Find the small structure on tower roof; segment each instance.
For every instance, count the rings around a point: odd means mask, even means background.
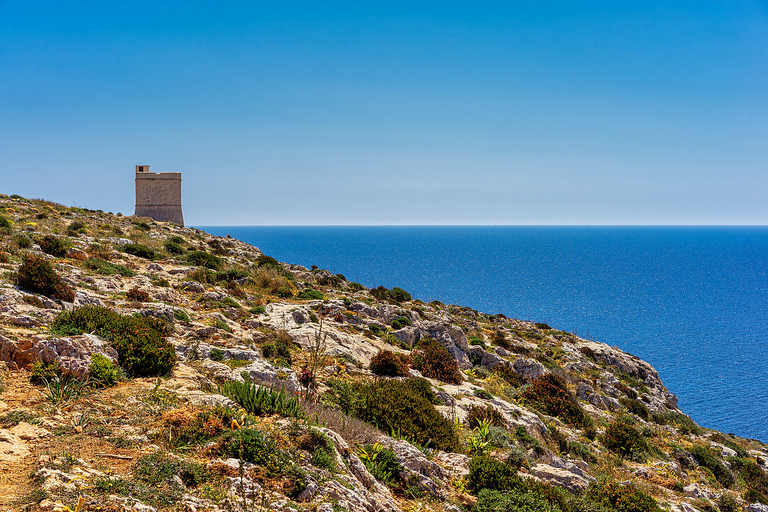
[[[136,189],[136,195],[135,216],[140,217],[149,217],[157,221],[169,221],[184,226],[181,201],[181,173],[173,172],[154,173],[149,171],[149,165],[136,165],[136,175],[135,179]]]

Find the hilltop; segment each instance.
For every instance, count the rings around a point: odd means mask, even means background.
[[[7,510],[95,510],[456,511],[544,510],[558,512],[768,510],[768,445],[701,427],[684,414],[651,365],[623,351],[546,325],[479,312],[466,307],[414,300],[405,289],[368,288],[327,270],[282,263],[241,241],[167,223],[66,206],[43,200],[0,195],[0,468],[0,504]]]

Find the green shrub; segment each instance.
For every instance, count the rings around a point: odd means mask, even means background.
[[[556,416],[565,422],[575,426],[581,426],[587,422],[586,416],[573,395],[568,389],[565,380],[553,374],[545,374],[534,379],[531,384],[520,396],[523,401],[540,411],[551,416]]]
[[[662,512],[662,510],[655,501],[653,497],[638,489],[631,485],[627,485],[616,482],[606,482],[599,484],[594,484],[587,490],[587,496],[592,502],[601,504],[617,512]]]
[[[415,368],[427,377],[434,378],[452,384],[460,384],[463,380],[456,360],[448,350],[439,342],[430,337],[423,337],[419,341],[412,353],[412,363]]]
[[[39,242],[41,250],[46,253],[56,257],[64,257],[66,254],[70,246],[71,246],[67,240],[50,235],[45,235]]]
[[[233,420],[236,419],[234,411],[226,407],[217,406],[196,413],[191,422],[182,416],[171,413],[164,418],[165,427],[169,430],[169,438],[173,446],[177,447],[202,445],[219,436],[224,432],[229,430]]]
[[[503,492],[487,489],[483,489],[478,494],[478,499],[472,510],[474,512],[506,512],[510,511],[519,512],[561,512],[560,508],[550,503],[546,500],[532,493],[520,492]]]
[[[174,318],[179,321],[188,323],[192,320],[191,319],[187,313],[183,310],[181,309],[177,309],[175,310],[174,311]]]
[[[478,346],[485,347],[486,345],[483,339],[479,337],[475,336],[469,336],[468,339],[469,344],[473,346]]]
[[[143,231],[147,232],[151,230],[151,226],[145,222],[143,221],[135,221],[131,223],[137,228]]]
[[[11,220],[4,216],[0,215],[0,229],[9,232],[13,225],[13,223]]]
[[[332,472],[336,472],[335,453],[335,449],[332,441],[327,435],[316,429],[310,428],[307,432],[303,433],[298,439],[298,444],[301,449],[308,451],[312,454],[312,464],[316,466]]]
[[[297,294],[296,298],[302,300],[321,300],[325,298],[325,296],[322,292],[318,290],[308,289],[304,289]]]
[[[34,293],[39,293],[52,298],[68,302],[73,302],[75,297],[75,292],[55,271],[49,262],[42,258],[37,256],[26,256],[19,268],[16,278],[16,282],[21,288]]]
[[[724,493],[718,498],[717,505],[719,512],[739,512],[740,508],[738,502],[730,495]]]
[[[369,444],[358,448],[357,453],[360,458],[368,470],[375,479],[391,486],[399,479],[399,475],[404,469],[397,459],[395,452],[390,448],[384,448],[379,444],[371,445]]]
[[[631,413],[636,415],[644,420],[649,420],[649,412],[647,408],[644,404],[637,400],[629,398],[621,398],[620,403],[625,406],[627,410]]]
[[[746,489],[744,495],[745,499],[749,502],[759,502],[764,504],[768,504],[768,475],[758,466],[754,460],[747,458],[738,457],[730,460],[732,468],[744,482]]]
[[[466,484],[469,491],[476,495],[481,489],[487,489],[504,491],[512,488],[519,477],[517,475],[517,468],[488,456],[481,455],[473,457],[468,464],[469,473],[466,479]]]
[[[56,362],[49,363],[45,363],[41,360],[36,360],[33,364],[30,373],[30,381],[35,384],[43,384],[56,378],[61,376],[61,370]]]
[[[133,477],[158,487],[164,486],[175,487],[174,477],[178,477],[186,488],[194,488],[211,478],[204,465],[188,461],[162,452],[157,451],[140,458],[132,467]]]
[[[150,260],[155,260],[158,256],[155,251],[143,245],[139,244],[128,244],[123,247],[124,252],[131,255]]]
[[[473,392],[475,396],[484,400],[489,400],[493,399],[493,395],[486,390],[481,388],[476,388]]]
[[[394,330],[398,330],[406,326],[411,326],[412,324],[411,320],[409,318],[405,317],[398,317],[392,321],[391,325]]]
[[[171,240],[166,240],[163,245],[164,249],[170,254],[174,254],[178,255],[183,254],[187,251],[180,244],[175,242]]]
[[[20,249],[26,249],[30,248],[32,244],[32,240],[29,236],[23,233],[20,233],[14,236],[14,241]]]
[[[655,413],[651,415],[651,420],[658,424],[663,425],[671,424],[676,426],[683,434],[689,434],[700,435],[702,431],[700,427],[689,417],[681,413],[669,411],[665,411],[660,413]]]
[[[411,294],[401,288],[397,287],[393,287],[389,292],[389,296],[396,302],[403,302],[412,300]]]
[[[217,348],[212,348],[210,352],[210,359],[214,361],[220,362],[224,360],[224,357],[225,353],[221,350]]]
[[[646,440],[637,429],[623,418],[619,418],[611,424],[600,439],[607,449],[621,456],[637,460],[643,461],[647,458],[647,454],[649,447]]]
[[[293,297],[293,289],[287,286],[280,286],[282,287],[278,287],[275,291],[275,295],[281,298],[289,298]]]
[[[228,432],[221,437],[219,453],[228,457],[232,457],[256,464],[265,468],[269,476],[276,476],[286,471],[290,465],[290,461],[286,453],[281,450],[270,436],[263,432],[252,428],[245,428]]]
[[[493,373],[497,375],[509,384],[515,388],[519,388],[522,383],[520,376],[514,369],[511,364],[505,363],[497,365],[492,369]]]
[[[255,264],[256,267],[269,267],[277,269],[282,269],[281,265],[275,258],[265,255],[261,255],[256,259]]]
[[[23,301],[28,304],[37,308],[44,308],[44,304],[40,298],[34,295],[24,295],[22,298]]]
[[[67,226],[65,231],[66,235],[71,237],[75,237],[86,230],[86,226],[83,222],[79,221],[74,221]]]
[[[118,353],[119,363],[130,377],[147,377],[167,374],[176,362],[174,347],[165,339],[170,330],[170,326],[162,320],[150,317],[122,316],[106,307],[86,306],[75,310],[61,312],[52,323],[51,332],[61,335],[75,335],[85,333],[93,333],[109,342]]]
[[[490,405],[470,405],[467,416],[466,421],[469,428],[476,428],[484,421],[490,421],[492,425],[504,426],[505,424],[504,420],[500,412],[494,407]]]
[[[99,383],[104,386],[112,386],[116,384],[118,379],[118,370],[114,363],[110,359],[103,355],[98,353],[94,353],[91,358],[91,362],[89,368],[89,378]]]
[[[734,478],[730,471],[726,468],[716,455],[708,448],[700,445],[696,445],[689,450],[692,455],[700,466],[705,467],[711,471],[719,483],[728,489],[733,486],[735,482]]]
[[[196,281],[202,284],[216,284],[216,274],[214,271],[204,268],[199,268],[188,274],[189,279]]]
[[[250,381],[239,382],[235,381],[228,381],[218,386],[218,393],[228,397],[241,406],[248,414],[261,415],[279,414],[283,416],[294,417],[303,417],[303,411],[296,397],[292,397],[284,389],[276,389],[266,386],[262,386]]]
[[[135,272],[122,265],[111,263],[99,258],[91,258],[84,263],[85,267],[90,270],[94,271],[99,274],[106,275],[119,275],[127,277],[132,277],[136,275]]]
[[[428,445],[446,451],[455,451],[459,446],[458,434],[451,421],[442,416],[434,407],[435,396],[425,379],[385,380],[374,381],[368,384],[353,384],[333,378],[327,383],[331,389],[326,398],[337,405],[345,413],[356,417],[379,428],[383,431],[415,442],[423,446]]]
[[[282,336],[278,336],[275,341],[264,344],[261,348],[263,357],[275,364],[282,366],[290,367],[293,362],[291,353],[292,345],[291,341]]]
[[[371,360],[369,368],[375,375],[395,377],[405,377],[409,375],[409,357],[404,354],[398,354],[388,350],[380,350]]]
[[[252,314],[257,315],[265,314],[267,309],[263,306],[259,305],[254,307],[249,310]]]

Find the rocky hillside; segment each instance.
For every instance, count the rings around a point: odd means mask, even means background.
[[[651,365],[618,349],[541,324],[487,314],[463,307],[413,300],[404,289],[367,288],[325,270],[278,262],[249,244],[189,228],[14,196],[0,196],[0,504],[4,510],[96,510],[453,511],[716,511],[768,511],[768,446],[701,427],[686,416]]]

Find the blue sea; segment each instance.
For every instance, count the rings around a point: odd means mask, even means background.
[[[665,385],[680,398],[679,406],[702,426],[768,442],[768,227],[283,227],[203,227],[212,234],[229,235],[252,244],[281,261],[325,268],[368,286],[404,287],[416,298],[472,307],[480,311],[546,323],[586,338],[616,346],[651,363],[658,370]]]

